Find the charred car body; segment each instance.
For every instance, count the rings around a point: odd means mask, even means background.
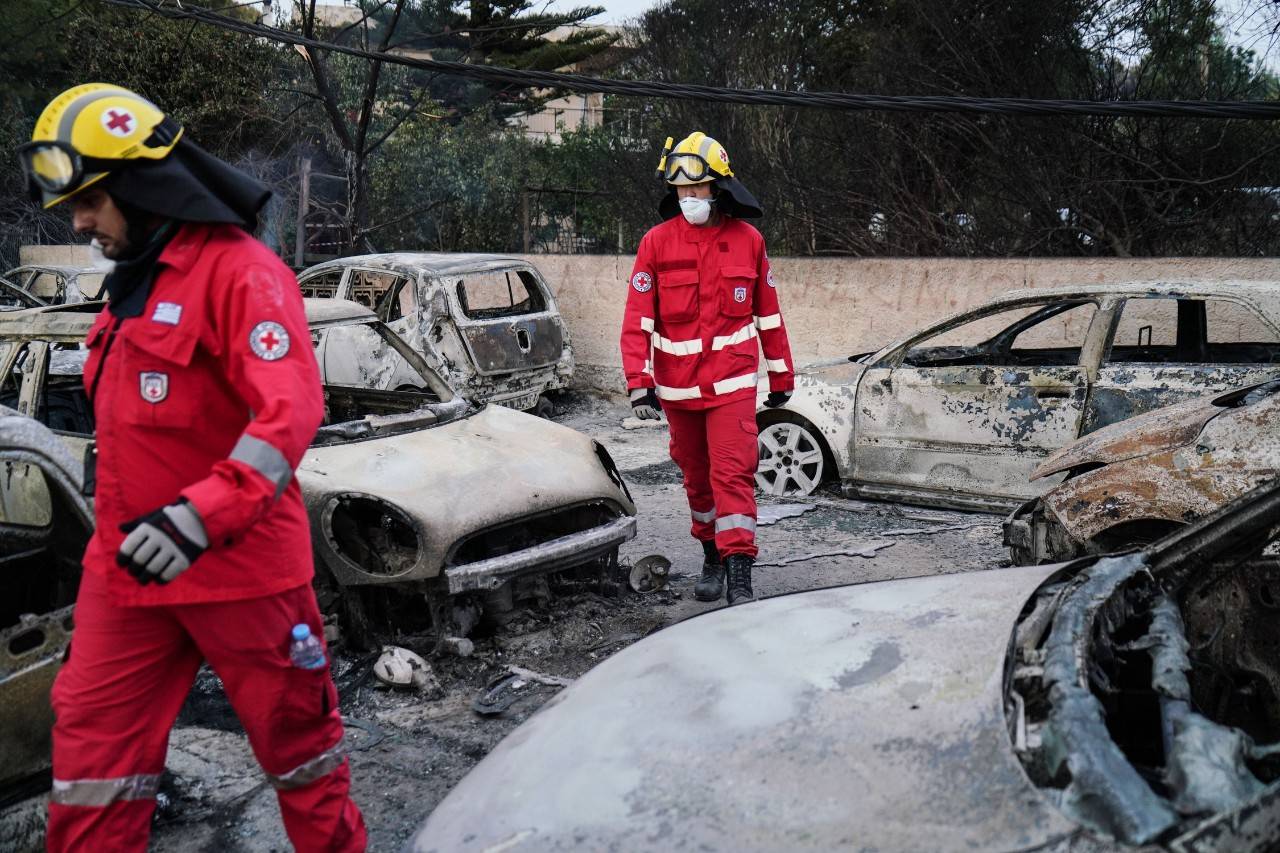
[[[81,466],[64,444],[43,425],[6,409],[0,409],[0,559],[4,565],[0,608],[0,808],[33,793],[47,789],[53,714],[47,697],[72,633],[72,609],[80,577],[80,558],[93,530],[93,512],[82,495]]]
[[[1004,540],[1016,565],[1052,562],[1146,544],[1209,512],[1280,473],[1280,381],[1274,381],[1156,410],[1095,432],[1051,456],[1033,472],[1033,480],[1063,473],[1068,478],[1041,497],[1023,504],[1004,524]]]
[[[0,280],[6,281],[35,298],[33,302],[15,303],[10,294],[0,290],[0,307],[23,308],[45,305],[73,304],[101,298],[104,272],[99,268],[61,265],[42,265],[34,264],[17,267],[0,274]]]
[[[798,371],[796,392],[784,408],[758,412],[761,462],[756,481],[763,491],[776,494],[807,493],[836,476],[850,495],[970,509],[1009,510],[1055,485],[1057,479],[1028,480],[1032,471],[1051,454],[1085,434],[1152,409],[1266,380],[1280,372],[1280,287],[1268,282],[1106,285],[1017,291],[936,325],[880,351]]]
[[[400,391],[324,378],[326,419],[296,472],[311,519],[322,601],[344,610],[358,642],[398,609],[430,616],[440,634],[465,633],[485,606],[502,608],[529,580],[574,567],[604,569],[616,562],[617,547],[635,535],[635,508],[616,467],[604,447],[574,430],[500,406],[477,406],[455,394],[424,359],[367,308],[342,299],[305,300],[316,353],[326,352],[326,338],[336,332],[390,372],[414,376],[420,390]],[[0,402],[48,425],[78,452],[92,439],[93,419],[81,380],[85,353],[80,344],[101,304],[89,304],[0,314]]]
[[[550,414],[550,404],[544,393],[567,387],[574,365],[568,333],[546,281],[534,265],[513,257],[477,254],[396,253],[341,258],[309,268],[298,276],[304,297],[349,299],[370,308],[444,376],[452,388],[468,399]],[[414,376],[389,374],[348,354],[349,344],[334,334],[331,344],[339,355],[330,362],[327,352],[320,355],[328,376],[348,384],[365,384],[371,380],[380,389],[415,388]]]
[[[1280,532],[1280,488],[1273,482],[1144,551],[1069,563],[893,580],[787,595],[700,615],[639,641],[591,670],[504,740],[440,803],[410,845],[416,851],[624,849],[795,850],[937,850],[941,849],[1263,851],[1280,840],[1280,672],[1275,665],[1274,585],[1280,578],[1280,562],[1263,554]],[[716,650],[711,663],[688,649]]]

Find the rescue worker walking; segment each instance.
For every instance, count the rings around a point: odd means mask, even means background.
[[[69,200],[75,231],[92,236],[116,265],[104,282],[110,301],[88,334],[84,377],[96,420],[96,529],[84,556],[71,649],[54,685],[53,779],[47,836],[49,850],[144,851],[171,728],[203,660],[216,671],[278,798],[287,834],[298,851],[357,851],[366,848],[364,820],[348,794],[351,774],[342,750],[343,727],[328,666],[308,670],[290,664],[290,629],[303,623],[318,637],[323,627],[310,582],[313,570],[308,520],[293,472],[323,417],[322,390],[299,289],[290,270],[248,233],[270,193],[263,185],[203,151],[183,136],[183,128],[138,94],[114,86],[87,83],[62,93],[46,107],[19,156],[33,193],[47,207]]]
[[[669,423],[671,456],[681,469],[692,516],[691,534],[703,544],[704,564],[694,597],[711,602],[725,594],[730,605],[754,599],[751,571],[756,557],[754,476],[758,463],[756,420],[758,349],[763,347],[770,389],[765,406],[783,405],[793,390],[793,365],[763,236],[743,219],[762,216],[758,202],[734,176],[726,150],[715,140],[697,131],[673,147],[669,137],[657,170],[669,188],[658,209],[665,220],[642,237],[632,272],[621,337],[623,364],[633,410],[638,418],[657,418],[664,409]]]

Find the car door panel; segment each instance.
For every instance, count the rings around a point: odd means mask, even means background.
[[[1089,347],[1101,312],[1093,301],[1067,304],[1033,304],[978,312],[925,333],[877,361],[859,380],[851,445],[853,491],[867,496],[909,498],[995,509],[1037,495],[1053,484],[1042,480],[1031,484],[1029,475],[1038,463],[1078,436],[1089,395]],[[976,335],[981,343],[967,343],[966,335]]]
[[[1041,460],[1077,437],[1089,389],[1084,369],[1078,367],[1010,368],[975,366],[921,368],[874,368],[866,373],[860,382],[858,416],[853,452],[854,479],[860,484],[881,484],[900,488],[975,494],[1024,499],[1047,489],[1043,481],[1029,483],[1029,474]]]

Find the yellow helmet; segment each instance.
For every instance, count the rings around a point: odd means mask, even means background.
[[[90,83],[68,89],[51,101],[38,118],[30,142],[19,147],[17,152],[34,200],[42,200],[45,208],[51,207],[131,161],[163,159],[168,156],[182,135],[182,128],[150,101],[129,90],[108,84]]]
[[[672,137],[667,137],[658,169],[659,175],[670,185],[690,185],[704,183],[734,176],[729,164],[729,155],[722,145],[698,130],[683,139],[673,148]]]

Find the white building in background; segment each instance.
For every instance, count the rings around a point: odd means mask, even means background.
[[[511,117],[507,124],[522,129],[527,137],[559,143],[563,133],[598,128],[604,124],[604,97],[602,93],[571,93],[546,101],[540,110]],[[631,49],[616,44],[580,62],[557,68],[560,73],[597,74],[619,65],[632,53]],[[566,38],[576,30],[568,26],[555,29],[545,37],[552,42]],[[624,28],[613,26],[598,27],[612,35],[624,36]],[[550,89],[536,93],[540,96],[550,95]]]

